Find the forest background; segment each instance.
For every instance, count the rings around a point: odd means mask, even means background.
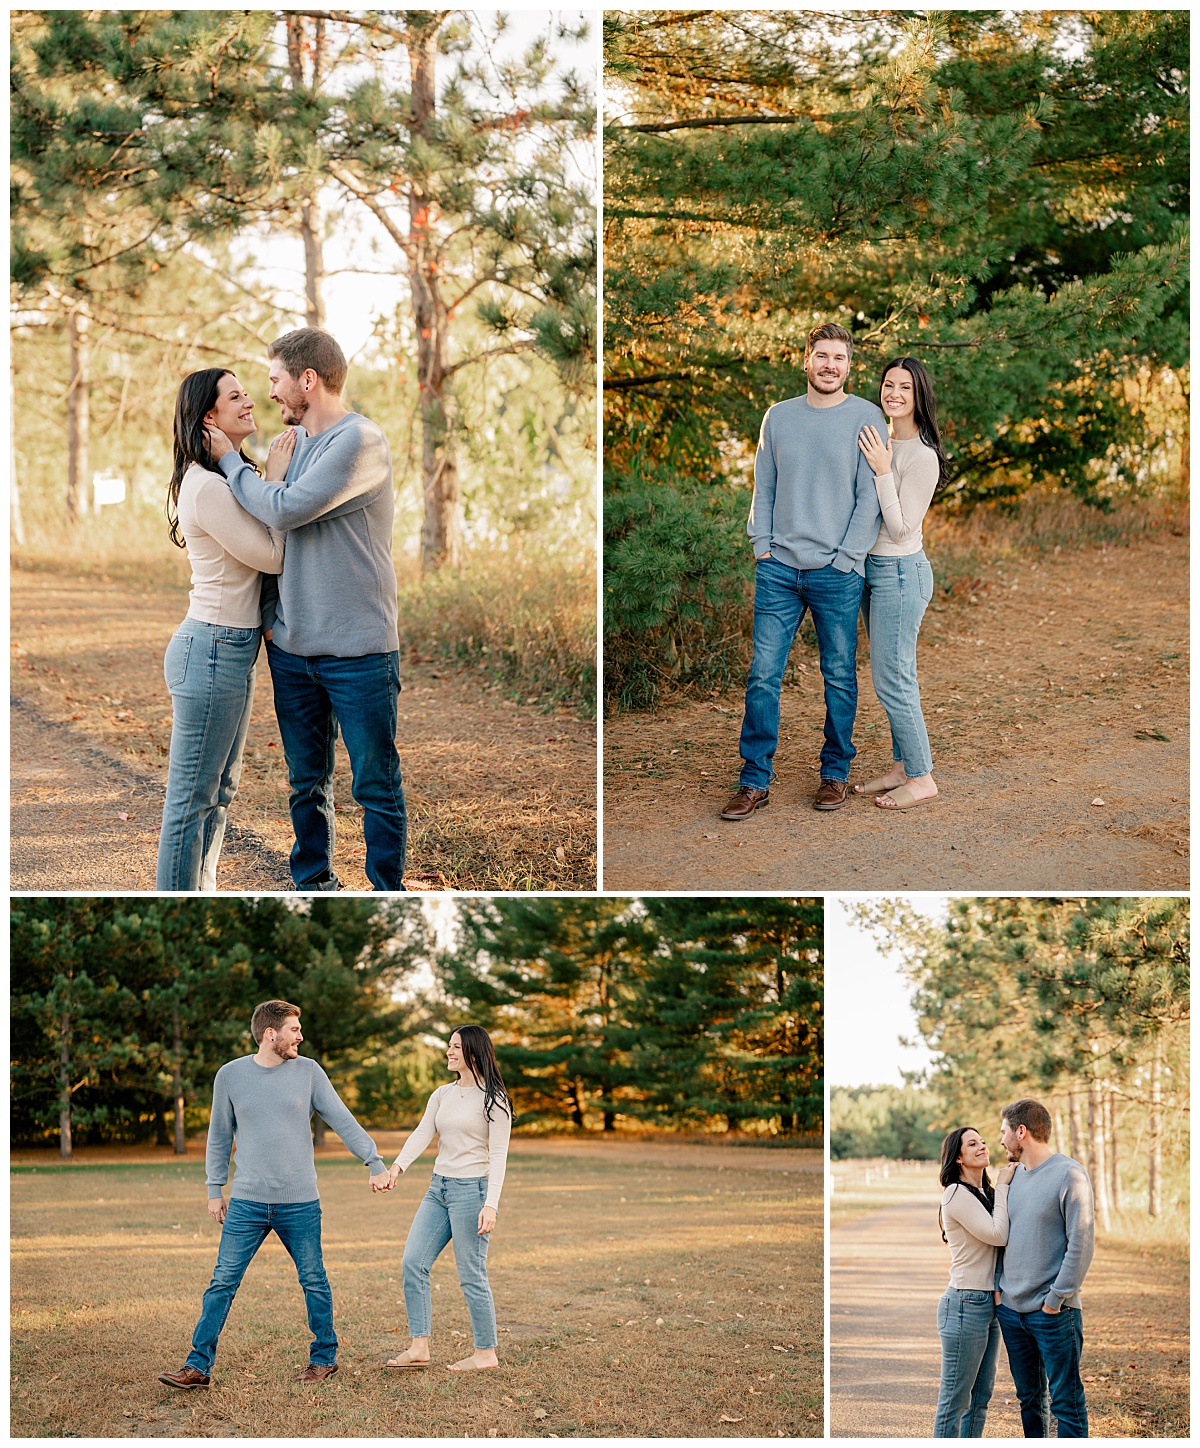
[[[391,445],[397,506],[395,541],[407,646],[477,664],[521,693],[591,711],[594,696],[595,240],[594,103],[586,20],[576,13],[524,12],[511,26],[492,12],[20,12],[12,15],[13,564],[145,580],[186,581],[186,559],[169,546],[163,517],[175,391],[186,372],[227,362],[258,404],[257,457],[280,426],[266,397],[266,343],[296,325],[324,326],[352,342],[346,402],[382,425]]]
[[[881,363],[906,352],[924,361],[934,378],[951,482],[927,522],[943,598],[978,602],[990,562],[1183,528],[1188,488],[1188,17],[1186,11],[850,12],[607,12],[605,20],[605,688],[610,707],[644,709],[666,694],[740,685],[749,652],[751,556],[745,532],[757,430],[768,405],[803,391],[804,336],[817,321],[840,320],[857,339],[851,389],[874,397]]]
[[[912,989],[917,1032],[934,1058],[929,1070],[910,1072],[906,1086],[837,1087],[830,1092],[830,1158],[938,1161],[942,1137],[955,1125],[973,1124],[993,1143],[1002,1106],[1027,1095],[1043,1100],[1052,1113],[1052,1146],[1082,1162],[1091,1174],[1102,1231],[1118,1219],[1172,1218],[1185,1225],[1189,1198],[1190,1064],[1189,906],[1186,898],[1145,899],[954,899],[943,922],[915,911],[902,901],[867,903],[856,910],[860,925],[874,935],[880,949],[897,955]]]
[[[51,1145],[69,1157],[76,1144],[155,1141],[183,1153],[187,1135],[206,1125],[214,1072],[231,1057],[253,1052],[248,1019],[258,1001],[279,997],[299,1005],[306,1039],[301,1052],[318,1060],[357,1116],[375,1129],[412,1124],[446,1074],[442,1054],[452,1029],[471,1020],[491,1031],[521,1128],[588,1133],[661,1129],[750,1134],[754,1141],[821,1145],[823,1125],[823,909],[820,901],[740,898],[459,898],[452,902],[316,898],[299,903],[273,899],[20,898],[11,906],[13,1142]]]

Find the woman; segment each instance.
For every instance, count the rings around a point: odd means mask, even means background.
[[[217,863],[223,841],[228,808],[237,790],[254,689],[254,668],[260,644],[260,594],[262,573],[281,573],[285,536],[264,526],[242,509],[210,457],[209,428],[224,432],[238,452],[254,430],[253,404],[232,372],[218,367],[189,374],[179,388],[174,418],[174,462],[166,504],[172,542],[188,551],[192,585],[187,615],[167,647],[163,669],[173,708],[167,789],[160,838],[156,880],[157,890],[215,890]],[[266,477],[279,470],[283,450],[273,450]]]
[[[411,1341],[409,1347],[386,1364],[391,1369],[420,1369],[430,1366],[431,1298],[429,1276],[432,1265],[451,1239],[461,1287],[467,1302],[474,1342],[473,1355],[449,1365],[452,1371],[485,1370],[498,1367],[496,1315],[486,1269],[489,1238],[496,1224],[511,1128],[512,1110],[489,1035],[480,1026],[468,1025],[453,1032],[447,1050],[447,1065],[458,1081],[435,1089],[419,1124],[406,1141],[390,1171],[389,1189],[438,1134],[439,1145],[430,1188],[420,1203],[406,1239],[403,1257],[403,1288]]]
[[[881,407],[890,420],[890,436],[885,442],[871,425],[861,432],[858,445],[873,469],[883,521],[874,546],[866,559],[863,607],[871,648],[872,682],[890,722],[894,766],[881,777],[855,787],[855,793],[874,795],[877,807],[905,811],[937,798],[928,737],[921,708],[916,668],[916,642],[921,620],[933,594],[933,574],[922,548],[921,523],[933,497],[947,482],[945,458],[937,426],[935,397],[927,371],[919,361],[904,356],[885,365],[881,387]]]
[[[951,1255],[950,1283],[938,1306],[937,1320],[942,1349],[941,1374],[933,1437],[982,1437],[996,1372],[1000,1332],[995,1310],[994,1286],[997,1251],[1008,1239],[1007,1196],[1017,1163],[1010,1163],[1000,1170],[994,1189],[988,1178],[989,1152],[982,1138],[973,1127],[965,1126],[951,1131],[942,1142],[940,1180],[943,1190],[939,1218],[943,1240],[949,1244]]]

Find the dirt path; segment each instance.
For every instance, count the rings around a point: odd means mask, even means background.
[[[170,700],[162,680],[162,651],[186,609],[186,590],[46,572],[12,573],[11,879],[14,890],[152,890],[170,731]],[[512,702],[476,674],[403,655],[398,738],[409,810],[409,887],[420,889],[587,889],[595,887],[595,732],[593,724],[565,711],[551,715]],[[287,780],[273,712],[269,671],[262,659],[242,781],[220,867],[219,884],[223,890],[290,889]],[[345,889],[367,889],[360,812],[350,796],[349,762],[340,743],[335,783],[340,827],[335,866]]]
[[[901,816],[886,814],[864,799],[828,815],[811,810],[824,713],[815,650],[800,644],[793,653],[801,683],[784,689],[776,780],[768,807],[743,824],[721,822],[716,816],[737,781],[741,694],[667,705],[653,715],[621,715],[606,722],[604,888],[802,890],[903,888],[1025,890],[1183,890],[1188,888],[1188,540],[1164,532],[1123,547],[1044,556],[1033,564],[998,563],[976,591],[979,603],[935,602],[922,626],[920,663],[922,690],[942,797],[936,805]],[[886,717],[873,694],[865,644],[860,650],[860,703],[853,780],[867,779],[885,767],[891,750]]]
[[[931,1225],[936,1213],[937,1181],[932,1175],[930,1200],[887,1207],[835,1227],[830,1237],[830,1431],[832,1437],[928,1437],[932,1430],[940,1366],[940,1347],[936,1329],[936,1304],[946,1286],[947,1252]],[[1187,1436],[1188,1315],[1185,1265],[1165,1252],[1101,1238],[1084,1290],[1084,1376],[1088,1400],[1090,1434],[1095,1437]],[[1015,1391],[1003,1346],[986,1428],[987,1437],[1023,1437]]]

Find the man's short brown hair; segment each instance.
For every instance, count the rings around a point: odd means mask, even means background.
[[[268,347],[268,359],[279,360],[293,378],[299,378],[305,370],[312,369],[327,389],[335,395],[340,395],[346,379],[348,366],[344,353],[332,335],[322,329],[302,328],[284,334]]]
[[[848,330],[836,323],[825,323],[814,328],[809,332],[806,344],[805,357],[806,361],[813,350],[817,342],[823,340],[837,340],[843,342],[846,347],[848,360],[852,358],[853,352],[853,340],[851,334]]]
[[[1049,1143],[1052,1125],[1050,1114],[1043,1104],[1032,1098],[1024,1098],[1002,1109],[1002,1119],[1006,1121],[1011,1129],[1016,1130],[1019,1126],[1024,1125],[1032,1137],[1042,1143]]]
[[[260,1003],[253,1012],[250,1029],[256,1045],[261,1043],[264,1034],[267,1029],[279,1030],[287,1019],[294,1016],[298,1018],[300,1014],[300,1008],[285,1001],[276,999]]]

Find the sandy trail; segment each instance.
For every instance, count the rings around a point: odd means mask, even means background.
[[[14,890],[153,890],[172,708],[162,677],[162,651],[186,609],[186,589],[20,569],[12,574],[11,880]],[[565,710],[550,714],[514,702],[476,673],[412,655],[402,655],[398,739],[409,813],[409,889],[586,889],[595,887],[595,725]],[[217,881],[221,890],[291,889],[287,860],[291,844],[286,770],[274,717],[269,670],[260,656],[253,719]],[[359,809],[351,799],[349,761],[339,741],[335,781],[339,829],[334,865],[345,889],[368,890]]]
[[[769,805],[744,823],[725,823],[716,817],[737,781],[741,694],[667,704],[653,715],[619,715],[605,723],[604,888],[798,890],[914,888],[999,891],[1186,890],[1189,884],[1188,843],[1187,540],[1165,532],[1122,546],[1044,556],[1034,564],[997,563],[978,593],[980,603],[934,602],[922,627],[919,676],[942,797],[936,805],[904,814],[885,813],[863,798],[827,815],[811,810],[824,713],[815,651],[801,644],[793,652],[801,683],[784,689],[777,773]],[[865,642],[860,649],[856,781],[880,773],[891,753],[886,718],[872,691]]]

